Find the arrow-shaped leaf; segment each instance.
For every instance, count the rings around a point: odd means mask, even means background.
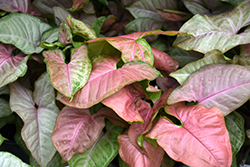
[[[119,58],[117,57],[106,56],[102,56],[95,59],[92,63],[92,71],[90,75],[89,79],[85,86],[76,93],[72,101],[70,99],[59,94],[57,98],[63,103],[69,106],[80,108],[88,108],[95,104],[96,104],[119,90],[123,87],[136,81],[140,81],[145,79],[152,80],[156,78],[159,74],[159,72],[148,64],[140,61],[130,62],[125,64],[122,68],[116,69],[116,64]]]
[[[221,110],[225,116],[226,115],[233,111],[244,103],[249,99],[250,95],[250,71],[242,66],[236,65],[213,64],[203,67],[198,71],[192,74],[182,86],[174,90],[170,96],[168,100],[168,104],[173,104],[182,101],[197,101],[201,104],[208,108],[215,106]]]
[[[250,1],[246,0],[238,6],[229,12],[217,15],[211,16],[202,16],[198,14],[196,15],[184,24],[179,31],[184,32],[190,34],[194,36],[193,38],[188,38],[184,36],[179,36],[176,40],[173,45],[174,45],[187,50],[195,50],[199,52],[206,53],[212,50],[217,49],[224,53],[235,46],[250,43],[250,39],[249,37],[250,33],[250,29],[246,30],[242,33],[237,34],[240,29],[250,24],[250,10],[249,12],[250,5]]]
[[[0,44],[0,83],[0,87],[4,86],[16,80],[17,80],[17,78],[22,76],[26,73],[27,69],[27,65],[26,64],[28,60],[29,56],[26,56],[22,53],[17,54],[19,55],[12,56],[12,53],[15,48],[13,45],[8,45],[1,43]]]
[[[27,147],[30,151],[32,155],[41,166],[46,166],[53,157],[56,151],[51,141],[51,137],[57,115],[58,115],[59,111],[55,104],[55,100],[54,89],[50,82],[47,74],[43,74],[35,83],[35,90],[33,93],[28,89],[22,86],[16,82],[10,84],[10,91],[11,89],[10,98],[10,104],[11,110],[17,113],[22,119],[24,123],[24,127],[22,129],[22,137],[25,142]]]
[[[60,50],[51,50],[44,52],[43,53],[49,74],[51,82],[56,89],[64,95],[71,98],[77,91],[85,85],[88,80],[91,70],[92,67],[91,62],[88,57],[86,44],[80,47],[72,50],[71,53],[71,59],[70,63],[66,64],[65,61],[65,57],[62,51]]]
[[[232,162],[232,153],[229,136],[225,125],[223,113],[217,108],[215,107],[208,109],[201,105],[186,106],[185,103],[178,103],[172,106],[166,106],[166,111],[177,118],[182,122],[182,126],[178,126],[174,124],[169,120],[165,118],[160,118],[159,120],[150,132],[145,136],[152,138],[157,139],[158,144],[164,149],[171,158],[177,161],[180,161],[190,166],[217,167],[230,166]]]
[[[22,161],[22,160],[12,154],[8,152],[0,152],[0,166],[5,167],[14,167],[12,166],[19,167],[31,167],[31,166],[23,162]]]

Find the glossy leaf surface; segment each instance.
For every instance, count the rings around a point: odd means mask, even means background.
[[[47,74],[45,72],[35,83],[35,90],[33,93],[28,89],[15,82],[10,85],[11,94],[10,95],[10,104],[11,110],[17,113],[22,119],[24,123],[22,130],[22,137],[25,142],[27,147],[30,151],[32,155],[41,166],[46,166],[53,157],[56,152],[56,150],[53,145],[50,138],[54,127],[56,118],[59,112],[58,108],[55,104],[55,100],[54,89],[50,82]]]
[[[66,106],[62,110],[59,114],[56,120],[56,124],[51,138],[54,145],[62,157],[64,161],[68,161],[76,154],[82,153],[92,147],[95,142],[98,138],[102,130],[105,125],[104,118],[102,115],[100,118],[98,114],[91,116],[87,109],[79,109]]]
[[[135,103],[138,99],[145,97],[143,90],[138,83],[133,83],[135,84],[128,85],[121,89],[119,91],[103,100],[102,99],[102,103],[110,108],[111,108],[122,118],[126,121],[131,123],[134,122],[143,122],[143,119],[142,119],[140,114],[136,108]]]
[[[201,104],[208,108],[215,106],[221,110],[225,116],[226,115],[233,111],[240,106],[249,99],[250,93],[250,71],[242,66],[237,65],[211,64],[212,65],[205,66],[195,73],[190,76],[184,84],[173,91],[168,100],[168,104],[173,104],[182,101],[197,101]]]
[[[199,61],[192,62],[188,64],[182,68],[176,71],[171,73],[170,76],[174,78],[182,85],[191,74],[195,72],[202,67],[206,65],[213,64],[226,64],[227,62],[224,57],[222,53],[221,52],[217,50],[213,50],[213,51],[207,53],[204,57],[204,58],[197,60]]]
[[[16,80],[17,80],[18,77],[22,77],[26,73],[27,69],[27,65],[26,64],[28,60],[29,56],[25,56],[23,53],[19,53],[19,54],[13,57],[12,55],[12,51],[16,48],[14,46],[1,43],[0,44],[0,83],[0,87],[2,87]]]
[[[64,95],[71,98],[75,93],[87,83],[91,70],[92,67],[91,62],[88,57],[88,54],[86,45],[83,45],[78,48],[71,50],[71,60],[67,65],[65,62],[65,56],[61,50],[51,50],[44,52],[43,53],[49,74],[51,82],[56,89]]]
[[[22,161],[22,160],[12,154],[8,152],[0,152],[0,166],[5,167],[14,167],[12,166],[19,167],[31,167],[31,166],[23,162]]]
[[[125,64],[122,68],[116,69],[116,64],[118,60],[118,57],[101,56],[101,57],[95,59],[92,63],[92,71],[90,75],[89,79],[85,86],[76,93],[72,101],[69,102],[70,99],[63,96],[59,94],[57,98],[63,103],[69,106],[80,108],[88,108],[95,104],[96,104],[119,90],[123,87],[136,81],[140,81],[145,79],[152,80],[156,78],[160,73],[154,68],[153,68],[148,64],[140,61],[130,62]]]
[[[20,13],[12,13],[0,19],[0,30],[1,28],[0,36],[0,40],[1,42],[10,44],[14,45],[24,53],[26,54],[39,53],[42,51],[42,48],[38,46],[41,41],[40,40],[42,33],[50,29],[51,27],[50,25],[43,22],[39,19],[36,17],[32,16],[28,14]]]
[[[78,154],[73,156],[69,163],[70,166],[79,167],[90,167],[97,166],[101,167],[101,166],[105,167],[109,165],[109,164],[118,153],[119,145],[117,141],[117,138],[119,134],[123,131],[123,128],[112,124],[107,127],[107,128],[105,133],[101,133],[101,134],[93,146],[82,154]]]
[[[237,33],[240,29],[250,24],[250,13],[249,9],[250,5],[250,1],[246,0],[234,9],[232,11],[218,15],[210,16],[202,16],[198,14],[196,15],[183,25],[179,31],[184,32],[190,34],[194,36],[193,38],[188,38],[183,36],[179,36],[176,40],[173,45],[177,46],[186,50],[194,50],[202,53],[206,53],[214,49],[217,49],[224,53],[235,46],[250,43],[250,39],[248,37],[250,33],[250,29],[246,29],[243,33]],[[197,27],[199,28],[197,32]]]
[[[215,167],[230,166],[232,162],[232,154],[229,136],[225,125],[223,113],[217,108],[215,107],[208,109],[201,105],[186,106],[185,103],[178,103],[172,106],[166,106],[165,108],[168,113],[176,117],[183,123],[180,127],[176,125],[166,118],[160,118],[159,120],[149,133],[145,136],[152,138],[157,139],[158,144],[163,148],[172,159],[182,162],[189,166],[198,166],[209,167],[213,166]]]
[[[140,32],[134,33],[126,35],[114,37],[107,37],[99,38],[92,40],[88,41],[89,45],[89,49],[92,50],[94,49],[98,46],[93,44],[98,43],[100,44],[98,45],[104,45],[106,41],[111,45],[120,51],[121,51],[122,55],[122,60],[125,62],[140,60],[141,60],[150,64],[153,65],[154,61],[154,59],[150,45],[146,42],[147,41],[143,38],[152,35],[160,35],[158,34],[173,36],[179,34],[179,32],[177,31],[170,31],[152,30],[154,31]],[[97,56],[103,53],[99,52],[95,52],[94,55],[90,55],[93,56]]]
[[[159,167],[163,158],[164,154],[164,150],[160,147],[155,148],[154,146],[145,141],[143,143],[145,150],[149,153],[148,156],[141,154],[132,144],[127,134],[122,134],[118,136],[118,141],[120,146],[119,149],[119,154],[123,161],[131,167],[136,167],[140,166],[147,167]]]

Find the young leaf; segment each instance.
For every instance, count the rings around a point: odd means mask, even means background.
[[[174,78],[182,85],[191,74],[195,72],[202,67],[209,64],[226,64],[227,62],[224,57],[222,53],[218,50],[214,50],[209,52],[203,58],[197,61],[193,62],[192,62],[188,64],[182,68],[176,71],[171,73],[172,74],[168,75]]]
[[[102,103],[110,108],[111,108],[122,118],[126,121],[130,123],[135,122],[143,122],[143,119],[142,119],[140,114],[136,108],[135,105],[135,101],[136,101],[141,98],[145,97],[144,91],[143,90],[138,83],[133,83],[135,84],[128,85],[121,89],[119,91],[103,100],[102,99]],[[122,100],[122,104],[121,102]]]
[[[0,147],[4,141],[9,140],[7,139],[0,134]]]
[[[123,131],[123,128],[112,124],[107,127],[107,131],[105,133],[101,133],[101,134],[93,146],[82,154],[75,154],[69,162],[69,165],[73,167],[83,167],[81,166],[90,167],[96,166],[101,167],[105,167],[109,165],[109,164],[118,153],[119,145],[117,141],[117,138],[119,134]]]
[[[45,72],[35,83],[35,90],[32,96],[32,92],[28,89],[22,86],[16,82],[10,84],[10,88],[11,92],[10,97],[10,104],[11,110],[17,113],[22,119],[24,123],[24,126],[22,130],[22,137],[26,144],[32,155],[41,166],[46,166],[53,157],[56,152],[56,150],[53,145],[50,138],[55,124],[55,120],[59,112],[58,108],[55,104],[55,100],[54,89],[50,82],[47,74]]]
[[[9,45],[1,43],[0,44],[0,83],[0,87],[4,86],[16,80],[17,80],[18,77],[22,77],[26,73],[27,69],[27,65],[26,64],[29,58],[29,56],[26,56],[22,53],[17,54],[19,55],[14,55],[13,50],[14,52],[15,48],[13,45]]]
[[[71,30],[69,26],[64,22],[60,24],[59,31],[59,41],[66,46],[66,45],[71,44],[73,43]]]
[[[43,22],[39,19],[38,18],[28,14],[20,13],[12,13],[0,19],[0,41],[4,43],[12,44],[14,45],[24,53],[27,54],[39,53],[43,50],[42,48],[38,46],[41,41],[40,40],[42,33],[50,29],[51,27],[50,25]]]
[[[233,112],[231,113],[225,117],[225,121],[226,125],[229,135],[231,143],[232,148],[232,152],[235,157],[237,153],[238,153],[242,146],[245,140],[244,120],[241,115],[236,112]]]
[[[150,46],[146,41],[144,38],[145,37],[152,35],[159,35],[159,34],[172,36],[183,33],[181,33],[177,31],[170,31],[152,30],[154,31],[139,32],[126,35],[124,35],[116,37],[109,37],[99,38],[92,40],[88,41],[89,45],[89,50],[96,50],[96,47],[98,47],[94,44],[96,43],[104,45],[106,41],[107,42],[114,47],[120,51],[121,51],[122,55],[122,59],[125,63],[128,62],[132,61],[141,60],[150,64],[153,65],[154,61],[154,59]],[[101,54],[102,54],[100,50],[99,52],[94,51],[90,52],[90,56],[93,57],[97,56]]]
[[[194,50],[202,53],[206,53],[212,50],[217,49],[224,53],[234,47],[240,45],[250,43],[250,38],[248,38],[250,32],[250,28],[241,33],[237,33],[240,29],[250,24],[250,11],[248,10],[250,7],[250,1],[246,0],[230,12],[212,16],[202,16],[198,14],[196,15],[184,24],[179,31],[184,32],[190,34],[194,36],[193,38],[188,38],[185,36],[178,36],[173,45],[187,50]]]
[[[86,4],[90,1],[88,0],[73,0],[73,6],[68,10],[72,11],[76,11],[80,9]]]
[[[202,105],[208,108],[215,106],[221,110],[224,115],[228,115],[232,111],[240,106],[248,100],[250,96],[250,71],[242,66],[236,65],[212,64],[203,67],[198,71],[190,76],[184,84],[173,91],[168,100],[168,104],[173,104],[182,101],[198,101]]]
[[[217,108],[215,107],[208,109],[200,105],[185,106],[185,103],[178,103],[172,106],[166,106],[165,108],[168,113],[174,116],[182,122],[182,126],[178,126],[174,124],[169,120],[165,118],[160,118],[159,120],[149,133],[145,136],[152,138],[157,139],[158,144],[163,148],[172,159],[182,162],[189,166],[198,166],[209,167],[230,166],[232,162],[232,153],[229,136],[225,125],[223,113]]]
[[[175,9],[177,8],[177,4],[176,1],[172,0],[148,0],[146,1],[142,0],[138,0],[129,7],[125,8],[136,18],[145,17],[157,20],[162,22],[163,21],[165,20],[161,18],[161,17],[157,12],[156,10],[159,9]]]
[[[60,50],[49,50],[43,53],[49,74],[52,85],[60,92],[67,97],[68,97],[72,98],[75,93],[87,83],[91,71],[92,65],[91,67],[91,62],[88,57],[86,45],[83,45],[78,48],[71,50],[71,60],[67,65],[65,62],[65,57],[62,51]]]
[[[0,166],[5,167],[14,167],[12,166],[19,167],[31,167],[31,166],[23,162],[19,158],[8,152],[0,152]]]
[[[148,156],[142,154],[134,147],[130,141],[129,137],[126,133],[118,136],[118,141],[120,146],[119,149],[119,154],[123,161],[131,167],[136,167],[140,166],[147,167],[159,167],[163,158],[164,154],[164,152],[162,148],[160,147],[155,148],[154,146],[145,141],[143,143],[145,150],[149,153]]]
[[[95,59],[92,63],[92,71],[90,75],[89,79],[85,86],[76,93],[72,101],[70,99],[59,94],[57,98],[63,103],[69,106],[80,108],[88,108],[93,105],[98,103],[119,90],[123,87],[134,82],[139,81],[146,79],[151,80],[155,79],[159,74],[159,73],[156,69],[151,67],[149,64],[139,61],[132,62],[126,63],[121,69],[116,69],[116,64],[118,60],[118,57],[102,56]]]

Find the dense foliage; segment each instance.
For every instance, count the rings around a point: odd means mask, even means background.
[[[250,0],[125,0],[34,0],[0,0],[0,140],[1,145],[9,141],[17,143],[29,157],[29,162],[24,162],[12,152],[0,151],[0,167],[25,166],[57,167],[108,166],[115,159],[120,162],[118,166],[173,167],[176,161],[195,167],[236,167],[246,162],[250,147],[250,104]],[[14,135],[6,135],[6,129]]]

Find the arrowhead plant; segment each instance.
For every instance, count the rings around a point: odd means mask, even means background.
[[[119,161],[119,166],[150,167],[176,166],[173,162],[180,162],[191,167],[235,167],[246,162],[249,151],[250,75],[250,0],[200,0],[194,1],[184,0],[180,1],[166,0],[109,1],[79,0],[37,0],[33,1],[27,0],[0,0],[0,145],[0,149],[11,143],[19,148],[20,152],[14,155],[9,151],[0,151],[0,166],[71,167],[115,166]]]

